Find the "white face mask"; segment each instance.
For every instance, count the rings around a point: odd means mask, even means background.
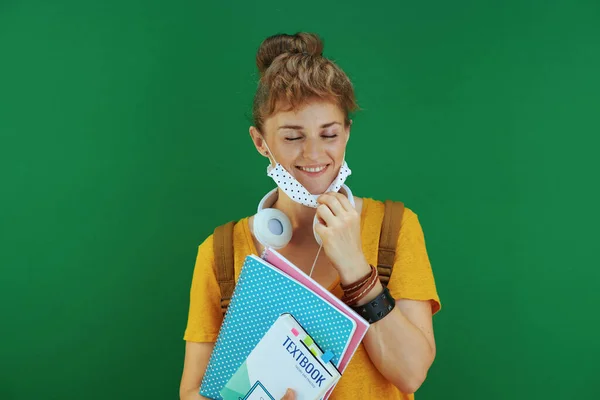
[[[314,208],[318,208],[317,198],[323,193],[317,194],[312,194],[299,182],[279,163],[275,159],[266,142],[263,137],[263,140],[275,164],[274,168],[270,163],[267,169],[267,175],[272,178],[280,189],[285,193],[294,201],[303,205]],[[345,160],[344,161],[337,176],[325,192],[338,192],[351,172]]]

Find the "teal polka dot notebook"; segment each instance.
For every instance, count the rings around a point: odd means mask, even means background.
[[[282,313],[291,313],[320,347],[324,350],[330,350],[333,354],[332,362],[337,366],[345,353],[356,327],[356,322],[306,287],[257,256],[248,255],[243,266],[200,388],[200,395],[213,399],[223,399],[219,393],[233,375],[243,363],[252,350]]]

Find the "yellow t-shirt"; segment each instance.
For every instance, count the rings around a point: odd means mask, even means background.
[[[397,299],[401,298],[431,301],[433,314],[439,311],[441,306],[425,244],[424,235],[416,214],[406,207],[403,216],[400,234],[397,245],[394,267],[388,286],[391,295]],[[211,234],[199,247],[191,285],[189,315],[183,340],[197,342],[215,342],[222,322],[220,303],[220,292],[214,271],[213,238]],[[331,400],[348,399],[413,399],[413,395],[403,394],[392,384],[384,378],[371,361],[362,343],[358,348],[331,395]],[[361,236],[364,253],[369,264],[376,265],[380,230],[384,215],[384,202],[364,197],[361,215]],[[235,223],[233,236],[234,248],[235,281],[238,279],[245,257],[250,254],[258,255],[254,245],[248,223],[248,216]],[[328,289],[340,298],[343,293],[338,282]]]

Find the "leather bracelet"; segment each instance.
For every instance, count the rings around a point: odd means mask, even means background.
[[[351,293],[345,293],[342,299],[343,302],[350,306],[355,304],[367,295],[368,295],[371,290],[375,285],[379,279],[377,272],[376,272],[370,276],[368,281],[361,287],[357,290]]]
[[[355,291],[368,282],[373,276],[373,275],[377,274],[377,270],[374,266],[370,265],[370,273],[365,276],[357,281],[349,284],[347,285],[341,285],[342,290],[346,293],[351,293]]]
[[[343,302],[350,306],[356,303],[362,298],[367,295],[370,290],[378,279],[378,272],[376,268],[370,265],[371,270],[370,274],[353,283],[346,285],[341,285],[344,293],[341,299]]]
[[[381,320],[391,312],[395,306],[395,299],[391,295],[387,287],[385,287],[382,293],[373,300],[361,306],[352,306],[350,307],[371,324]]]

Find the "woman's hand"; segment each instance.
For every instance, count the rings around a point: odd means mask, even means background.
[[[316,214],[320,223],[316,225],[315,230],[320,235],[323,245],[323,249],[334,266],[339,272],[342,284],[347,284],[358,280],[368,274],[370,269],[362,250],[361,231],[361,217],[345,195],[335,192],[327,192],[316,199],[319,204]]]
[[[283,398],[280,400],[295,400],[295,393],[292,389],[288,389],[285,394]]]

